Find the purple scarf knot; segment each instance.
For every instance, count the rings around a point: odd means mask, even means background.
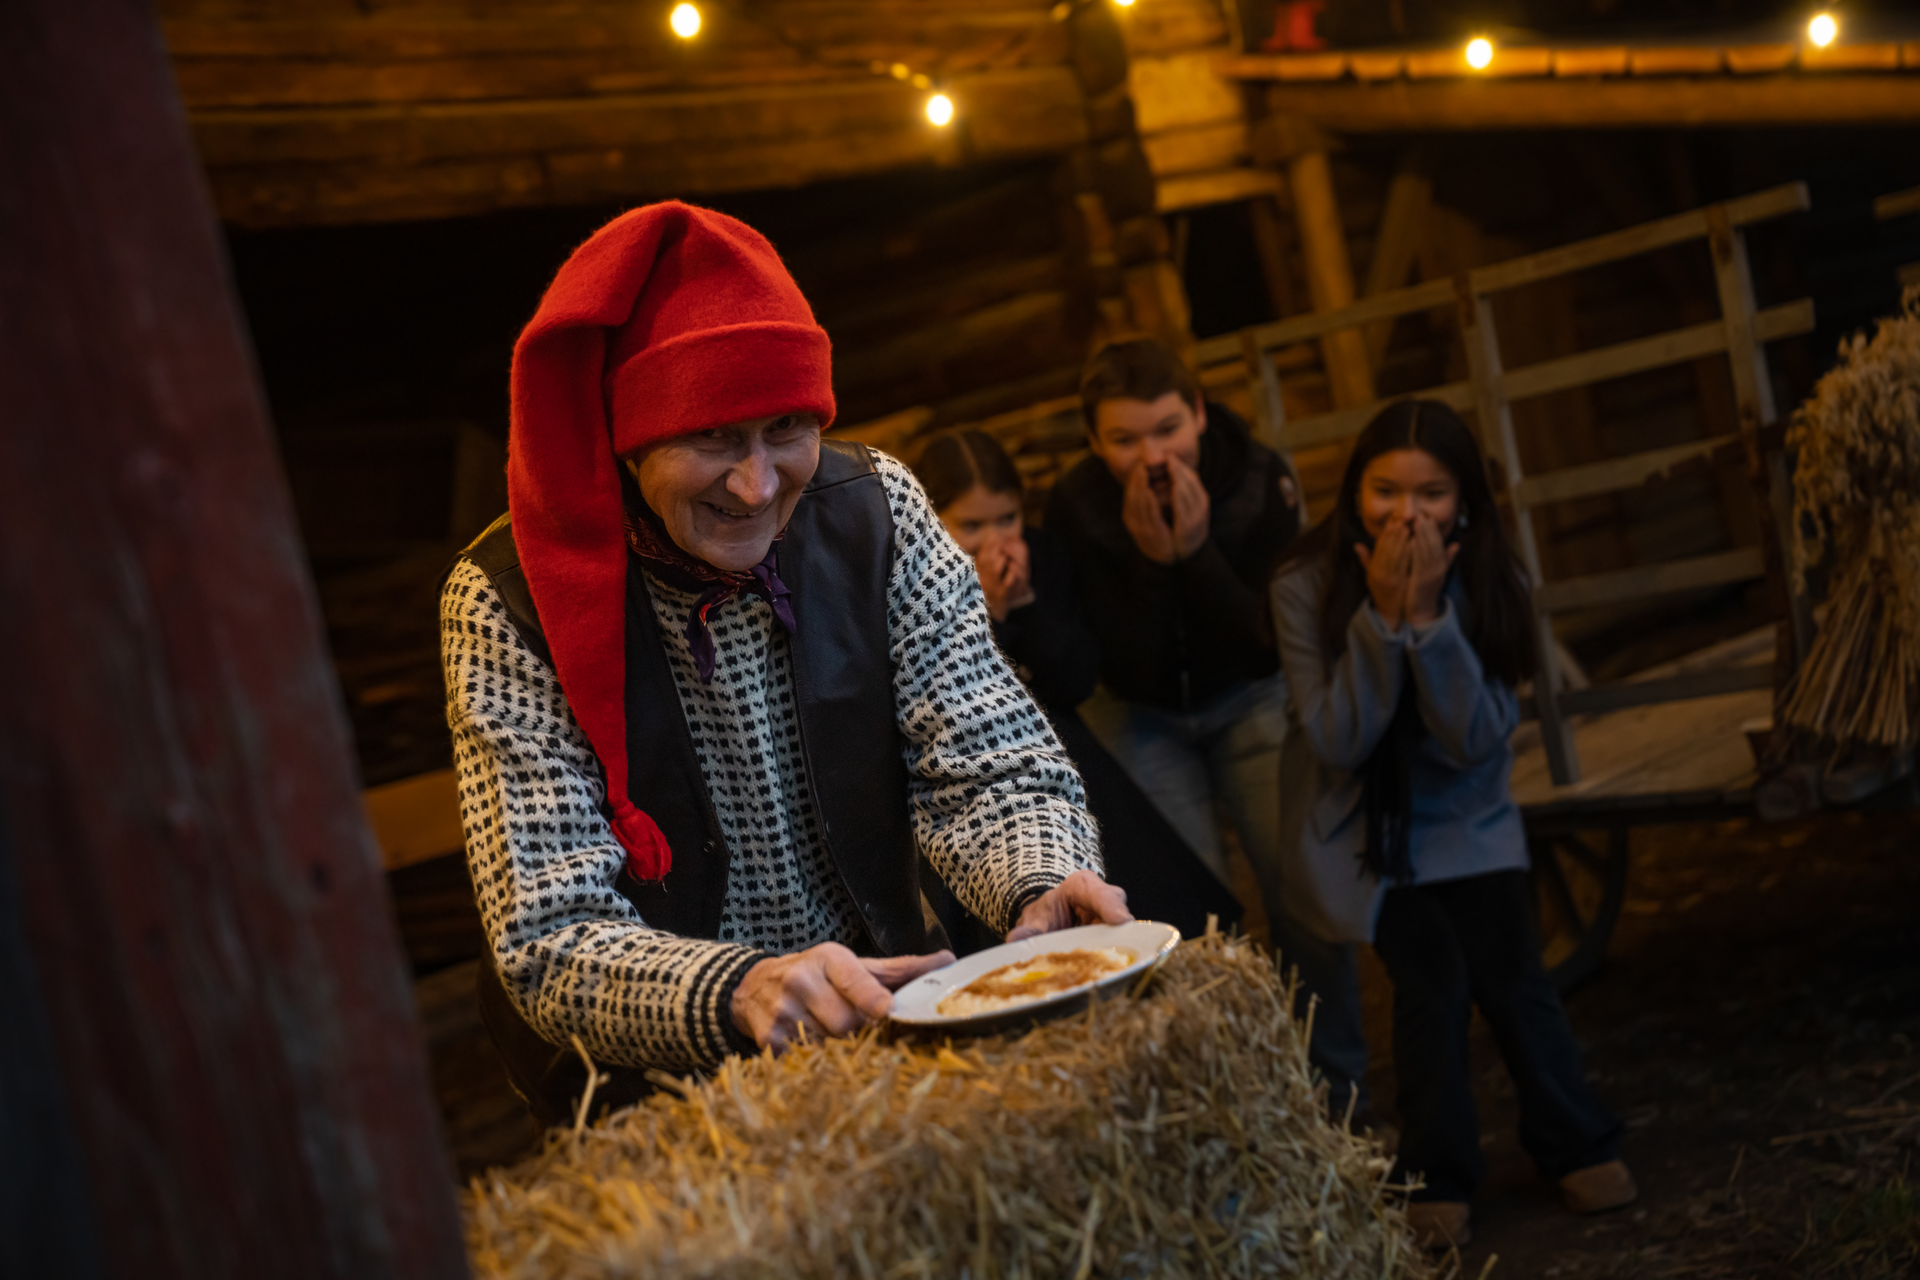
[[[624,526],[629,547],[642,563],[664,582],[680,590],[698,594],[685,623],[685,635],[702,684],[710,682],[717,661],[708,619],[713,610],[744,591],[766,600],[780,624],[790,636],[797,630],[788,589],[777,573],[776,556],[785,531],[776,536],[765,557],[745,573],[722,570],[686,553],[669,539],[651,512],[627,511]]]

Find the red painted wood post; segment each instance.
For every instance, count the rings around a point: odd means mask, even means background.
[[[220,1280],[460,1277],[466,1269],[451,1178],[375,848],[362,816],[342,708],[221,246],[153,14],[142,0],[8,0],[0,6],[0,1273]]]

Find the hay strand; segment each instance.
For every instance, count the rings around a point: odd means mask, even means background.
[[[556,1131],[539,1157],[473,1180],[465,1199],[469,1248],[478,1277],[547,1280],[629,1277],[966,1277],[970,1280],[1291,1275],[1426,1280],[1433,1268],[1411,1241],[1380,1150],[1325,1119],[1325,1090],[1310,1077],[1302,1035],[1273,964],[1245,940],[1213,933],[1177,948],[1139,998],[1118,998],[1014,1037],[935,1043],[889,1040],[879,1031],[726,1064],[707,1081],[688,1081],[572,1134]]]

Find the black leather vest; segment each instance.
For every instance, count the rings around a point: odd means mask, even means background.
[[[834,866],[859,912],[873,950],[885,955],[920,954],[928,945],[918,864],[908,809],[908,776],[895,708],[886,601],[895,530],[881,480],[865,445],[824,440],[818,470],[795,508],[778,551],[778,573],[789,589],[797,628],[790,640],[793,682],[810,790]],[[641,567],[630,557],[626,597],[627,652],[625,689],[630,798],[659,825],[672,851],[671,868],[661,882],[642,883],[623,870],[617,886],[650,925],[687,937],[716,938],[724,908],[731,857],[700,770]],[[464,552],[497,589],[525,643],[550,664],[551,659],[514,546],[508,517],[501,517]]]

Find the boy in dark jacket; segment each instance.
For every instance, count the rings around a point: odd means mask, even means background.
[[[1331,1082],[1337,1108],[1364,1075],[1365,1049],[1359,1026],[1357,979],[1350,948],[1326,944],[1295,924],[1279,895],[1279,754],[1286,730],[1286,692],[1266,599],[1267,579],[1280,551],[1301,529],[1298,496],[1288,465],[1228,409],[1203,401],[1196,378],[1173,351],[1153,340],[1110,343],[1092,358],[1082,379],[1081,400],[1093,454],[1058,482],[1048,503],[1045,528],[1065,539],[1072,555],[1083,614],[1099,645],[1104,696],[1082,708],[1088,723],[1222,882],[1228,877],[1215,806],[1224,808],[1260,882],[1274,942],[1323,1004],[1315,1022],[1314,1057]]]

